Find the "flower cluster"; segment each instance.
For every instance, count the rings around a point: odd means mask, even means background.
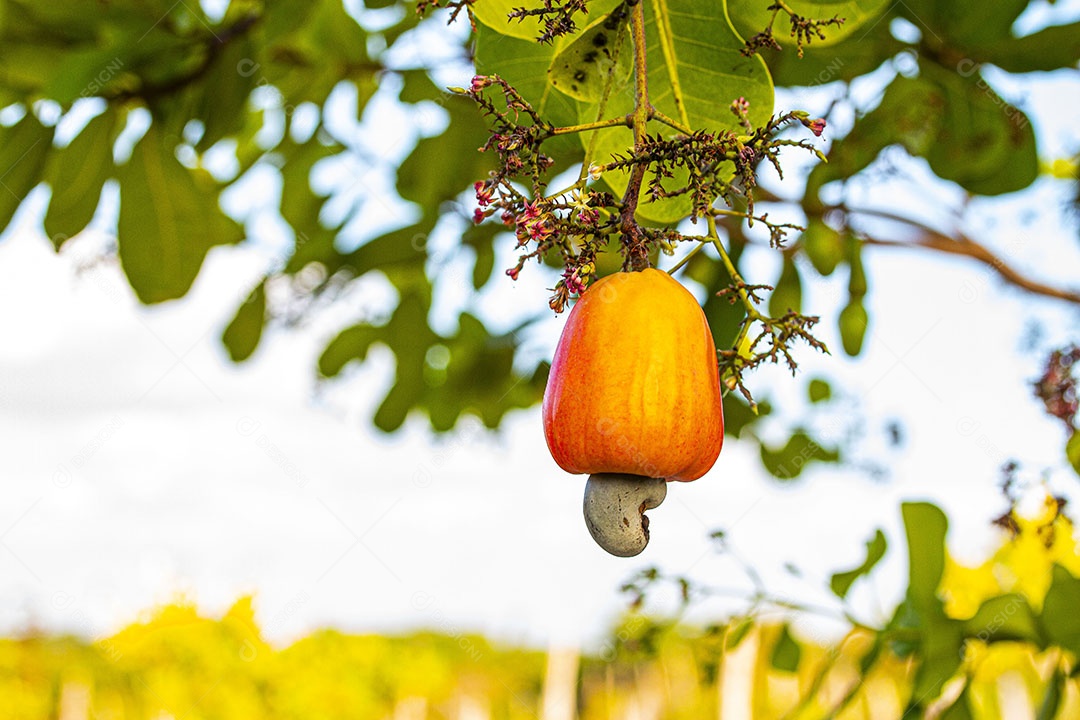
[[[798,122],[808,128],[816,135],[820,135],[826,125],[823,119],[811,120],[805,112],[790,112],[772,118],[762,127],[753,129],[748,120],[749,103],[742,97],[732,104],[732,110],[748,129],[748,135],[738,135],[733,132],[711,132],[701,131],[668,139],[660,135],[646,137],[634,152],[614,158],[612,162],[597,168],[601,172],[626,169],[638,165],[647,165],[649,174],[648,195],[653,200],[684,195],[691,197],[691,217],[695,219],[709,213],[717,198],[722,198],[729,207],[747,205],[750,222],[760,220],[769,227],[773,246],[781,247],[787,231],[798,227],[790,224],[771,224],[765,215],[755,219],[753,190],[757,185],[757,172],[761,161],[768,161],[782,177],[778,154],[783,147],[794,146],[808,150],[820,156],[820,151],[807,142],[779,137],[779,132],[789,123]],[[686,184],[672,187],[669,181],[676,177],[676,169],[685,170]]]
[[[1044,403],[1047,413],[1063,422],[1071,433],[1075,428],[1077,415],[1080,410],[1080,393],[1078,393],[1078,381],[1074,370],[1080,363],[1080,346],[1072,345],[1068,347],[1053,351],[1048,358],[1042,375],[1034,384],[1035,395]]]
[[[750,56],[765,48],[780,51],[782,47],[776,39],[773,30],[777,18],[781,12],[787,14],[790,24],[790,36],[795,38],[798,55],[802,59],[804,46],[810,45],[815,38],[821,40],[826,39],[825,28],[831,26],[840,27],[846,19],[836,16],[825,19],[813,19],[802,16],[794,12],[783,2],[777,1],[767,9],[773,11],[769,23],[764,29],[746,41],[741,52],[746,56]]]
[[[537,17],[543,24],[544,28],[537,41],[541,43],[550,43],[557,37],[573,33],[578,29],[574,17],[577,13],[588,14],[587,0],[567,0],[560,2],[553,0],[544,0],[541,7],[529,9],[523,7],[514,9],[507,17],[511,20],[523,21],[529,17]]]

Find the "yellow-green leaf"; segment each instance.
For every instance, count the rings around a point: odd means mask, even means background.
[[[103,113],[90,120],[80,133],[64,148],[52,152],[47,165],[46,178],[52,188],[52,195],[44,221],[45,230],[57,249],[69,238],[83,230],[91,220],[96,210],[103,185],[115,171],[112,155],[116,114],[110,105]]]
[[[548,70],[548,77],[552,87],[577,100],[593,103],[599,102],[608,83],[613,82],[613,89],[624,87],[633,70],[633,51],[627,24],[628,13],[624,11],[618,12],[598,19],[555,55]]]
[[[210,248],[218,245],[237,243],[243,236],[236,223],[223,214],[218,204],[218,187],[205,171],[188,169],[178,162],[173,145],[154,124],[135,146],[129,161],[119,169],[121,201],[118,225],[118,253],[121,264],[140,301],[149,304],[181,297],[190,289]]]

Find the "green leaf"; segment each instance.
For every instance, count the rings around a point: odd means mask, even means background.
[[[283,156],[284,162],[281,170],[282,180],[282,188],[280,210],[282,217],[298,232],[313,232],[318,222],[318,217],[326,198],[316,195],[309,184],[312,170],[317,163],[341,152],[343,147],[332,142],[322,132],[317,132],[303,144],[294,143],[291,139],[287,139],[275,150]]]
[[[552,87],[577,100],[590,103],[600,102],[604,89],[613,75],[615,89],[624,87],[633,70],[633,50],[628,27],[629,13],[621,8],[616,14],[599,18],[555,55],[548,70],[548,78]]]
[[[960,624],[944,615],[940,607],[933,610],[928,610],[922,613],[924,625],[921,644],[921,661],[915,677],[914,696],[919,699],[920,706],[938,696],[946,683],[955,675],[961,664],[963,655],[963,633]]]
[[[925,34],[929,31],[937,40],[959,48],[972,48],[988,46],[1005,40],[1011,36],[1011,28],[1015,20],[1029,3],[1029,0],[999,0],[993,3],[984,3],[979,0],[953,0],[949,2],[936,2],[932,0],[908,0],[897,6],[900,13],[918,27]]]
[[[463,233],[461,242],[463,246],[472,248],[476,255],[472,278],[474,289],[478,290],[486,284],[490,278],[494,269],[495,257],[494,243],[496,236],[506,230],[504,226],[487,223],[480,224],[470,223]]]
[[[729,629],[725,637],[725,650],[730,651],[736,649],[742,642],[753,627],[753,617],[747,616],[740,619],[734,627]]]
[[[861,299],[866,295],[868,288],[867,278],[862,258],[862,243],[853,237],[849,237],[845,255],[849,265],[849,272],[848,293],[852,299]]]
[[[1065,450],[1068,461],[1076,472],[1080,475],[1080,430],[1075,430],[1067,442]]]
[[[204,170],[188,170],[176,159],[173,143],[168,141],[154,123],[135,146],[129,161],[119,169],[121,200],[118,224],[118,253],[121,264],[140,301],[149,304],[181,297],[188,291],[197,276],[207,252],[214,246],[239,242],[242,237],[241,229],[222,212],[218,205],[218,187]]]
[[[909,580],[908,597],[912,599],[919,610],[940,606],[937,590],[940,584],[945,564],[945,545],[948,521],[945,515],[938,507],[926,502],[907,502],[902,504],[902,513],[908,550]]]
[[[537,9],[544,6],[543,0],[477,0],[470,5],[473,16],[483,25],[501,34],[541,45],[535,41],[544,31],[542,21],[535,16],[512,20],[507,16],[516,9]],[[607,15],[620,4],[620,0],[592,0],[588,5],[588,14],[580,13],[573,18],[579,28],[584,27],[594,17]],[[555,39],[557,43],[564,41],[565,37]]]
[[[371,345],[378,341],[381,333],[379,328],[368,324],[359,324],[344,330],[333,339],[320,356],[318,363],[318,368],[321,375],[328,378],[337,376],[348,363],[354,360],[361,362],[365,360]]]
[[[1017,593],[1010,593],[989,598],[982,603],[975,615],[964,623],[964,633],[969,637],[986,642],[1009,641],[1023,641],[1042,646],[1044,641],[1036,617],[1025,596]]]
[[[657,0],[645,4],[646,56],[651,103],[660,111],[687,127],[709,131],[740,131],[741,125],[731,111],[731,103],[741,97],[749,101],[749,119],[755,126],[764,123],[772,113],[774,100],[772,83],[762,58],[742,56],[743,41],[736,34],[721,7],[688,0]],[[690,197],[682,196],[638,204],[638,215],[642,220],[655,223],[672,223],[690,215]],[[628,127],[614,127],[598,131],[594,162],[607,163],[616,155],[625,155],[633,145],[633,133]],[[604,117],[624,116],[633,110],[634,98],[629,89],[611,96]],[[624,193],[629,179],[628,172],[614,171],[603,174],[603,180],[619,197]],[[663,182],[666,190],[673,191],[686,185],[687,175],[681,171]],[[590,122],[598,119],[597,105],[581,104],[580,122]],[[671,136],[675,131],[654,121],[649,126],[649,133]],[[591,133],[581,133],[581,143],[590,144]],[[728,178],[735,170],[729,163]]]
[[[195,148],[199,151],[205,151],[224,137],[236,135],[243,130],[246,119],[247,100],[260,76],[254,60],[257,48],[249,36],[242,36],[229,41],[218,53],[208,68],[204,81],[198,85],[199,97],[197,116],[204,124],[204,131]]]
[[[703,310],[708,321],[713,338],[718,347],[730,347],[734,341],[745,315],[745,309],[741,303],[730,303],[725,296],[717,295],[723,290],[729,287],[733,281],[727,270],[719,260],[711,258],[704,252],[700,252],[691,260],[686,269],[686,273],[706,288],[706,300],[703,306]],[[732,262],[738,267],[744,245],[740,244],[732,244],[730,254]]]
[[[102,188],[114,171],[112,150],[117,117],[114,109],[109,105],[103,113],[93,118],[65,148],[53,150],[48,161],[45,176],[52,188],[52,195],[44,220],[44,227],[55,248],[59,249],[66,240],[80,232],[90,223],[97,208]]]
[[[725,435],[740,438],[743,430],[751,426],[762,418],[771,413],[771,405],[765,400],[758,401],[756,415],[751,409],[740,393],[728,393],[723,399],[724,427]]]
[[[801,648],[790,632],[789,627],[786,623],[782,628],[779,636],[773,647],[770,659],[771,665],[778,670],[791,673],[797,672],[801,657]]]
[[[488,173],[494,166],[493,154],[478,152],[489,137],[482,118],[473,101],[457,96],[446,96],[444,107],[450,115],[450,122],[443,134],[421,140],[398,168],[397,188],[402,198],[416,203],[423,208],[436,210],[444,202],[452,199],[476,182],[487,178]]]
[[[832,395],[831,387],[826,380],[816,378],[812,378],[808,385],[808,396],[811,403],[819,403],[831,399]]]
[[[861,351],[869,320],[867,312],[861,299],[852,299],[846,307],[841,311],[838,320],[842,343],[845,353],[852,357],[858,356]]]
[[[877,18],[891,4],[891,0],[788,0],[787,5],[794,13],[810,20],[827,20],[838,17],[845,21],[839,27],[832,25],[823,28],[825,39],[814,36],[808,47],[821,48],[831,46],[853,35]],[[740,0],[726,3],[733,25],[743,38],[748,39],[761,32],[770,24],[774,11],[769,9],[772,3],[768,0]],[[786,12],[780,12],[772,30],[782,46],[792,27]],[[795,54],[793,36],[784,52]]]
[[[1030,185],[1038,176],[1038,157],[1034,132],[1028,116],[999,97],[978,71],[966,78],[960,73],[945,70],[929,63],[923,63],[922,68],[928,79],[936,84],[945,102],[945,111],[936,140],[924,153],[934,172],[940,177],[957,183],[972,193],[983,195],[994,195],[1018,191]]]
[[[1074,66],[1080,58],[1080,22],[1075,22],[1070,24],[1048,27],[1030,35],[984,46],[979,49],[980,59],[993,64],[1010,73],[1024,73],[1042,71],[1050,71]]]
[[[1054,564],[1052,574],[1052,581],[1044,600],[1041,616],[1041,624],[1050,643],[1080,656],[1080,613],[1076,612],[1080,605],[1080,581],[1061,565]]]
[[[808,219],[806,227],[801,236],[801,247],[817,271],[824,276],[830,276],[844,256],[844,236],[817,217],[812,217]]]
[[[848,135],[834,142],[828,154],[828,162],[816,165],[809,175],[804,202],[810,207],[817,207],[817,198],[821,187],[830,181],[848,179],[871,164],[883,149],[899,143],[912,155],[923,155],[935,141],[939,128],[944,103],[934,85],[921,78],[908,78],[899,76],[889,84],[878,107],[858,119]]]
[[[942,720],[972,720],[973,717],[970,705],[968,688],[966,687],[953,703],[938,716]]]
[[[769,298],[768,310],[770,315],[775,318],[781,317],[790,311],[797,313],[801,312],[802,296],[802,288],[801,281],[797,266],[789,255],[785,255],[780,276],[776,282],[775,288]]]
[[[266,317],[265,280],[262,280],[251,292],[223,333],[222,340],[233,362],[241,362],[249,358],[254,352],[260,341]]]
[[[1054,672],[1047,684],[1047,688],[1039,707],[1036,720],[1053,720],[1057,714],[1066,690],[1066,684],[1068,679],[1063,671],[1059,668],[1055,668]]]
[[[27,195],[40,182],[53,137],[53,128],[43,126],[29,110],[14,126],[0,128],[0,233],[10,223],[15,213]]]
[[[870,573],[885,554],[887,547],[887,543],[884,533],[878,528],[873,538],[866,542],[867,552],[865,560],[858,566],[850,570],[832,575],[830,582],[830,586],[834,594],[842,599],[846,597],[851,587],[857,579]]]
[[[909,579],[906,599],[897,612],[889,626],[910,628],[918,631],[921,661],[916,674],[913,694],[919,706],[935,697],[960,666],[964,636],[962,623],[947,617],[937,592],[944,570],[948,521],[943,512],[931,503],[903,503],[902,513],[908,550]]]
[[[763,465],[774,477],[783,480],[793,480],[801,474],[806,465],[814,461],[833,463],[838,462],[840,458],[838,450],[831,448],[825,448],[800,429],[795,431],[784,446],[778,449],[772,449],[763,443],[760,447],[760,454]]]
[[[278,7],[266,14],[275,20],[276,27],[266,30],[271,36],[283,31],[283,35],[275,38],[274,43],[260,69],[262,77],[280,90],[287,106],[294,106],[306,101],[321,105],[333,88],[343,80],[365,80],[375,73],[375,68],[367,54],[367,34],[346,10],[344,3],[325,1],[318,2],[300,2]]]

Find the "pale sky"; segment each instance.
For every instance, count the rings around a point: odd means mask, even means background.
[[[584,478],[565,475],[547,455],[537,409],[511,414],[497,434],[467,423],[450,437],[433,437],[419,416],[392,437],[371,429],[369,417],[392,375],[392,356],[380,348],[343,380],[321,386],[315,379],[315,359],[334,333],[394,297],[376,275],[304,327],[270,330],[252,361],[238,368],[228,361],[218,339],[236,306],[281,246],[269,219],[248,224],[266,231],[257,243],[213,250],[190,296],[152,309],[139,306],[114,264],[75,271],[103,240],[91,232],[58,257],[33,225],[45,195],[40,188],[0,246],[0,633],[36,624],[97,637],[133,620],[141,610],[183,595],[213,614],[250,592],[268,636],[281,642],[327,624],[359,632],[428,627],[451,633],[467,630],[532,644],[596,643],[626,605],[616,588],[637,569],[654,564],[719,586],[748,587],[733,562],[710,553],[707,532],[721,527],[778,593],[825,602],[828,572],[856,565],[875,526],[887,529],[891,551],[877,581],[856,588],[855,606],[872,622],[893,605],[902,586],[898,503],[906,499],[934,499],[951,514],[951,542],[964,559],[977,560],[995,541],[987,522],[1004,510],[996,485],[1001,462],[1016,457],[1034,486],[1045,474],[1053,490],[1078,500],[1076,476],[1064,466],[1062,429],[1044,415],[1029,389],[1046,349],[1079,335],[1077,310],[1005,289],[988,269],[966,261],[900,251],[873,251],[869,257],[871,330],[861,359],[843,358],[833,321],[847,278],[807,284],[803,309],[826,316],[821,337],[838,352],[828,357],[799,352],[804,371],[796,381],[772,368],[752,376],[751,388],[782,411],[762,432],[773,442],[800,419],[826,435],[861,430],[855,456],[889,468],[887,480],[870,480],[856,468],[818,467],[787,486],[764,476],[754,445],[729,439],[713,471],[695,483],[673,485],[663,506],[650,512],[653,542],[637,559],[614,559],[592,544],[580,515]],[[1080,278],[1080,242],[1056,211],[1071,192],[1064,182],[1044,181],[1020,197],[983,201],[969,208],[961,222],[1023,270],[1063,284]],[[505,279],[479,298],[469,296],[463,277],[470,265],[446,252],[439,322],[467,305],[505,322],[505,308],[543,309],[550,277],[527,271],[516,286]],[[1077,81],[1057,79],[1020,86],[1010,98],[1033,110],[1048,159],[1079,147]],[[803,400],[807,378],[826,375],[844,399],[820,416]],[[956,197],[938,184],[918,199],[881,185],[865,191],[866,200],[913,201],[933,208]],[[771,282],[780,268],[776,254],[754,249],[747,267],[750,281]],[[553,318],[530,338],[534,353],[550,356],[564,318]],[[898,450],[885,447],[884,426],[899,419],[906,439]],[[373,224],[400,216],[400,206],[371,206]],[[384,130],[401,124],[388,103],[375,123]],[[1041,328],[1038,353],[1024,349],[1033,322]],[[388,182],[376,173],[362,183],[375,196]],[[783,572],[788,561],[805,571],[801,581]],[[399,146],[407,153],[413,130],[405,128]],[[1054,211],[1028,218],[1041,202]]]

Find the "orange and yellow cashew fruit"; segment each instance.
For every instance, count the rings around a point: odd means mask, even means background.
[[[607,276],[585,291],[570,312],[555,353],[543,401],[543,423],[548,446],[557,464],[569,473],[590,474],[585,497],[585,515],[591,534],[603,548],[619,556],[637,555],[648,542],[648,521],[643,512],[663,501],[667,480],[692,481],[704,475],[715,463],[723,443],[723,416],[715,345],[704,312],[690,292],[664,271],[650,269]]]

